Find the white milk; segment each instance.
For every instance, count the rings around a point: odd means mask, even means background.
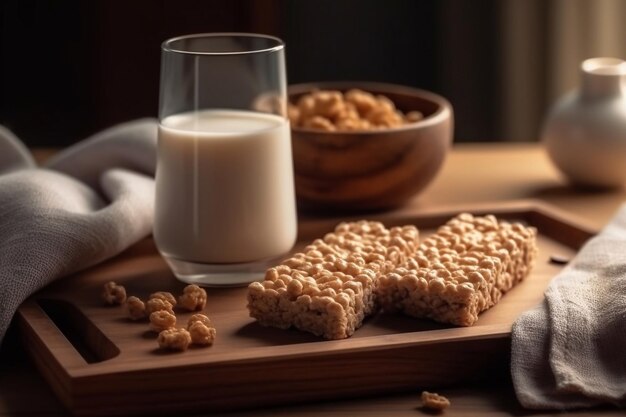
[[[166,256],[184,261],[200,263],[240,263],[257,261],[281,255],[290,250],[296,239],[297,227],[289,124],[285,119],[277,116],[245,111],[207,110],[197,113],[185,113],[170,116],[162,120],[159,130],[156,199],[154,235],[159,250]]]

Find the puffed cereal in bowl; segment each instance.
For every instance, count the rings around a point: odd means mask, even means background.
[[[433,179],[442,165],[452,140],[453,122],[452,108],[445,98],[427,91],[391,84],[360,82],[324,82],[289,86],[288,115],[291,123],[296,191],[299,207],[311,209],[340,209],[352,211],[393,208],[404,203],[424,189]]]
[[[395,107],[394,103],[387,97],[383,95],[375,95],[366,91],[355,88],[344,93],[336,90],[314,90],[299,97],[295,104],[289,103],[288,116],[292,127],[310,128],[329,132],[340,131],[363,131],[392,128],[420,121],[424,116],[420,111],[412,110],[405,113]]]

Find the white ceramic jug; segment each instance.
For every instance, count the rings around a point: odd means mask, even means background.
[[[613,58],[590,58],[581,63],[582,83],[580,89],[567,94],[554,105],[549,114],[543,129],[542,138],[552,160],[571,182],[578,185],[597,187],[618,187],[626,184],[626,61]]]

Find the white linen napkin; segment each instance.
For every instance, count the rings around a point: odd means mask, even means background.
[[[56,278],[67,275],[102,261],[117,254],[132,244],[151,233],[153,218],[154,182],[153,178],[156,162],[157,121],[153,119],[141,119],[113,127],[91,137],[59,154],[44,167],[38,168],[29,152],[10,131],[0,126],[0,344],[18,306],[30,295]]]
[[[553,279],[545,293],[545,300],[541,305],[519,317],[513,326],[512,337],[512,374],[515,391],[519,400],[524,407],[534,409],[566,409],[588,407],[603,403],[611,403],[621,406],[626,405],[626,206],[623,206],[600,234],[590,240],[564,270]]]

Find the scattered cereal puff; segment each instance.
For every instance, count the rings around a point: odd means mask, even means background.
[[[112,281],[105,283],[102,294],[102,297],[105,302],[110,305],[119,305],[123,304],[126,300],[126,291],[123,286],[119,285]]]
[[[138,320],[142,319],[146,317],[146,308],[145,304],[142,300],[134,296],[130,296],[127,300],[125,305],[128,317],[132,320]]]
[[[173,306],[170,302],[160,298],[150,298],[146,303],[146,314],[149,315],[157,311],[163,311],[161,310],[167,311],[173,314]]]
[[[159,292],[152,293],[149,297],[149,299],[153,299],[157,298],[168,302],[173,306],[176,306],[177,302],[175,297],[170,292],[162,291],[157,291]]]
[[[179,298],[179,303],[181,308],[191,311],[202,310],[206,305],[207,300],[207,296],[206,291],[202,288],[194,284],[192,284],[185,287],[182,294]]]
[[[189,319],[187,329],[189,329],[193,323],[197,322],[201,322],[202,323],[206,326],[208,327],[212,327],[212,323],[210,319],[210,318],[205,315],[201,314],[193,314]]]
[[[450,402],[447,398],[436,393],[431,393],[424,390],[421,395],[422,404],[423,408],[435,411],[442,411],[450,406]]]
[[[207,346],[213,344],[216,336],[216,330],[214,327],[206,326],[203,322],[199,321],[194,321],[189,327],[189,332],[191,336],[192,343],[198,345]]]
[[[191,338],[190,334],[187,330],[183,329],[178,329],[172,328],[161,331],[158,336],[157,341],[160,348],[165,349],[176,351],[185,351],[188,347],[191,342]]]
[[[172,313],[165,310],[159,310],[161,311],[156,311],[150,314],[150,329],[156,332],[161,332],[161,331],[173,328],[176,324],[176,316]]]

